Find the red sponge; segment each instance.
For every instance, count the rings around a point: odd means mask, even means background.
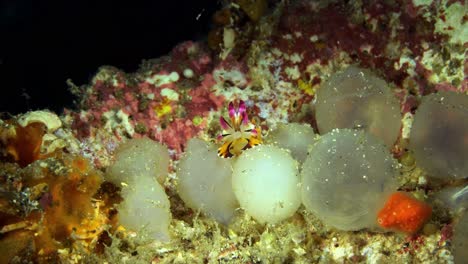
[[[396,192],[390,196],[385,205],[378,213],[378,223],[385,228],[395,229],[407,233],[413,233],[419,230],[422,226],[430,217],[432,213],[432,208],[427,204],[414,198],[406,193],[400,192]]]

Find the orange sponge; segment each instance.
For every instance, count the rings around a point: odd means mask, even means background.
[[[378,213],[378,223],[384,228],[389,228],[401,231],[407,233],[413,233],[419,230],[422,226],[430,217],[433,209],[427,204],[414,198],[406,193],[400,192],[395,192],[390,196],[385,205]]]

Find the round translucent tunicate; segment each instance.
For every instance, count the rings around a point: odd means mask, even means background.
[[[382,139],[388,147],[392,147],[398,137],[401,124],[401,116],[399,103],[385,81],[379,78],[368,70],[359,68],[354,66],[350,66],[346,70],[336,73],[323,85],[317,90],[316,113],[317,125],[321,134],[325,134],[335,128],[360,128]]]
[[[357,230],[365,228],[373,229],[377,227],[377,213],[384,205],[391,193],[395,191],[397,186],[396,179],[398,175],[396,168],[397,164],[382,141],[366,132],[348,129],[336,129],[321,137],[311,148],[308,156],[303,165],[301,174],[302,180],[302,200],[306,208],[317,216],[326,224],[342,230]]]
[[[301,204],[298,167],[297,161],[293,159],[287,151],[276,146],[266,145],[260,145],[245,151],[238,157],[233,166],[232,184],[235,195],[237,198],[241,207],[250,215],[260,223],[266,223],[275,224],[293,215],[297,210]]]
[[[454,235],[452,241],[454,260],[455,264],[459,264],[465,263],[468,259],[468,249],[467,251],[468,245],[468,213],[464,211],[464,213],[458,220],[455,226],[454,231]]]
[[[120,186],[122,182],[129,184],[139,180],[140,177],[156,178],[160,184],[164,183],[166,177],[168,173],[168,169],[170,157],[167,147],[164,145],[148,138],[141,138],[139,139],[131,139],[126,142],[119,145],[114,154],[115,160],[113,164],[107,168],[106,175],[106,180],[111,182],[118,186]]]
[[[280,147],[290,150],[292,157],[301,163],[306,159],[308,146],[314,142],[314,132],[311,126],[307,124],[291,123],[287,124],[280,124],[277,129],[274,130],[268,135],[267,140],[272,143]]]
[[[224,224],[228,224],[232,218],[238,205],[232,186],[232,159],[226,159],[219,157],[215,146],[197,138],[194,138],[188,141],[185,153],[179,161],[177,171],[178,180],[179,178],[177,189],[182,200],[191,208],[195,210],[199,210],[211,217]]]
[[[122,187],[121,193],[123,201],[116,206],[118,213],[119,223],[128,229],[139,233],[143,237],[147,236],[157,240],[166,241],[170,240],[169,227],[172,217],[170,209],[170,203],[168,197],[163,188],[155,179],[147,177],[140,177],[137,181],[128,185]]]
[[[417,164],[433,177],[443,178],[448,176],[458,178],[468,177],[468,95],[451,92],[440,92],[438,93],[425,96],[416,112],[411,130],[410,141],[410,148],[414,153]]]

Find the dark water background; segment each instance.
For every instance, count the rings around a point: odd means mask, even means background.
[[[210,29],[211,16],[221,5],[215,0],[196,0],[172,1],[148,0],[119,2],[107,0],[84,1],[1,0],[0,5],[0,112],[20,113],[25,111],[46,108],[59,112],[65,107],[72,107],[73,96],[68,92],[66,81],[69,77],[77,85],[87,84],[100,65],[110,65],[120,68],[127,72],[132,72],[136,70],[142,59],[156,58],[166,54],[178,43],[185,40],[202,40]]]

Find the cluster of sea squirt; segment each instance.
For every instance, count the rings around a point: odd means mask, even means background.
[[[401,132],[401,122],[400,105],[385,81],[368,70],[352,66],[343,71],[335,73],[317,92],[316,112],[317,126],[322,136],[312,147],[302,169],[302,190],[304,206],[331,225],[344,230],[352,230],[375,227],[413,233],[419,230],[430,217],[432,210],[428,204],[413,198],[410,193],[397,192],[397,180],[399,176],[398,164],[393,158],[389,151],[395,144]],[[468,158],[468,95],[451,92],[439,92],[422,97],[422,102],[415,114],[410,136],[409,153],[414,153],[417,165],[425,171],[429,179],[442,178],[448,183],[452,179],[466,177],[468,170],[466,162]]]
[[[428,203],[418,200],[409,193],[398,191],[399,165],[391,151],[400,133],[401,123],[400,105],[387,84],[369,70],[352,66],[333,75],[318,91],[316,105],[316,119],[320,136],[315,135],[311,126],[295,123],[283,124],[268,133],[262,146],[244,149],[229,159],[215,156],[214,147],[202,142],[191,142],[179,164],[178,171],[180,196],[190,207],[208,214],[225,223],[229,223],[238,205],[258,221],[264,223],[276,223],[289,217],[299,208],[299,199],[307,209],[329,226],[342,230],[354,230],[367,229],[376,231],[389,230],[411,233],[418,231],[430,218],[433,209]],[[466,141],[462,135],[466,135],[466,110],[466,95],[440,93],[426,97],[416,114],[412,145],[418,162],[432,176],[430,168],[424,163],[445,165],[439,169],[449,175],[454,171],[460,173],[467,170],[457,157],[444,163],[434,159],[434,155],[421,156],[417,147],[423,139],[434,143],[441,142],[430,135],[440,136],[439,127],[456,131],[453,138],[454,142],[437,151],[443,153],[455,151],[461,159],[467,155]],[[448,124],[431,127],[421,127],[421,119],[426,120],[427,111],[437,111],[437,115],[449,115],[444,122]],[[233,118],[238,116],[247,121],[244,103],[236,110],[231,102],[229,114]],[[433,102],[433,96],[446,98],[441,110],[428,107],[426,101]],[[220,196],[220,186],[229,187],[228,196]],[[223,140],[223,147],[234,144],[225,136]],[[250,133],[244,138],[235,138],[236,142],[249,141]],[[450,123],[455,125],[461,123],[458,127],[448,128]],[[441,108],[440,98],[436,106]],[[280,151],[286,148],[290,153]],[[203,167],[211,168],[207,172]]]
[[[221,151],[216,152],[216,146],[197,139],[191,139],[185,153],[177,164],[178,193],[188,207],[200,211],[227,225],[233,218],[238,207],[243,208],[246,213],[261,223],[277,223],[292,216],[302,203],[307,209],[329,226],[342,230],[393,230],[412,234],[418,231],[430,218],[432,209],[430,205],[413,197],[409,192],[398,192],[399,164],[392,154],[391,149],[396,142],[401,128],[401,118],[398,102],[385,82],[370,71],[352,66],[335,74],[322,86],[317,94],[316,117],[319,135],[315,135],[311,125],[295,123],[283,124],[268,133],[263,143],[259,132],[252,134],[245,104],[241,102],[229,105],[230,119],[248,132],[223,132]],[[429,148],[436,153],[448,153],[454,150],[461,159],[467,155],[466,138],[466,106],[467,96],[446,93],[425,96],[415,116],[410,147],[415,154],[418,165],[427,171],[429,177],[456,176],[466,171],[465,165],[456,158],[443,162],[431,152],[421,151],[417,146],[435,144]],[[449,116],[440,125],[423,122],[428,111],[437,112],[431,115]],[[452,143],[443,145],[437,137],[449,130],[453,132]],[[252,146],[247,143],[253,138],[264,146]],[[222,127],[228,127],[225,120],[221,116]],[[439,166],[438,171],[424,165]],[[222,153],[231,153],[228,158]],[[434,150],[438,146],[446,149]]]

